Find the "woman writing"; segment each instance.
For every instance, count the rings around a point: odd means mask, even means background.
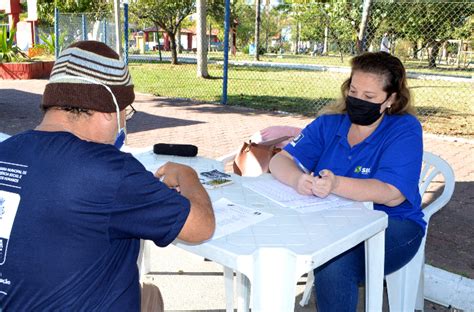
[[[282,151],[271,160],[270,167],[273,176],[302,194],[324,197],[333,194],[358,201],[374,201],[374,209],[386,212],[389,218],[385,239],[385,275],[394,272],[410,261],[417,251],[423,238],[426,224],[423,219],[418,184],[421,169],[423,149],[421,125],[414,115],[414,110],[410,102],[410,93],[407,86],[405,69],[399,59],[384,52],[364,53],[351,60],[351,76],[341,85],[342,99],[333,106],[328,108]],[[365,280],[364,244],[360,244],[314,270],[318,311],[356,311],[358,298],[358,285]]]

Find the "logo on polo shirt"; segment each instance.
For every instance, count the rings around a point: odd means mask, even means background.
[[[361,166],[357,166],[354,170],[354,173],[359,173],[363,175],[367,175],[370,174],[371,170],[371,168],[366,168]]]
[[[293,139],[290,143],[293,147],[297,145],[296,144],[304,138],[304,135],[301,133]]]

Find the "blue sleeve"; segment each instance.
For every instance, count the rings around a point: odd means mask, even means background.
[[[392,132],[393,135],[390,141],[387,141],[379,161],[378,167],[373,178],[392,185],[397,188],[414,207],[420,207],[421,203],[421,199],[418,186],[422,162],[423,151],[422,128],[416,118],[410,116],[409,120],[413,121],[408,124],[402,125]]]
[[[286,151],[295,158],[295,160],[300,162],[308,171],[314,171],[323,151],[324,146],[323,123],[323,118],[319,117],[312,122],[302,130],[302,132],[291,141],[284,149]]]
[[[125,161],[124,168],[124,174],[116,195],[116,207],[112,207],[112,211],[109,222],[109,233],[112,238],[140,238],[152,240],[159,246],[165,246],[171,243],[177,236],[184,225],[190,211],[190,204],[189,200],[156,179],[153,174],[145,169],[142,164],[131,156],[128,156]]]

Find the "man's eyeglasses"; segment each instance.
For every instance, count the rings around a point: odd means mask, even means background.
[[[130,106],[126,108],[125,115],[127,121],[131,119],[136,111],[132,105],[128,105]]]

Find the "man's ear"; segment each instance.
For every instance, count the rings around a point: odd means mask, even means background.
[[[114,119],[114,117],[112,113],[102,112],[95,112],[96,115],[97,113],[100,117],[105,119],[106,121],[110,121]]]

